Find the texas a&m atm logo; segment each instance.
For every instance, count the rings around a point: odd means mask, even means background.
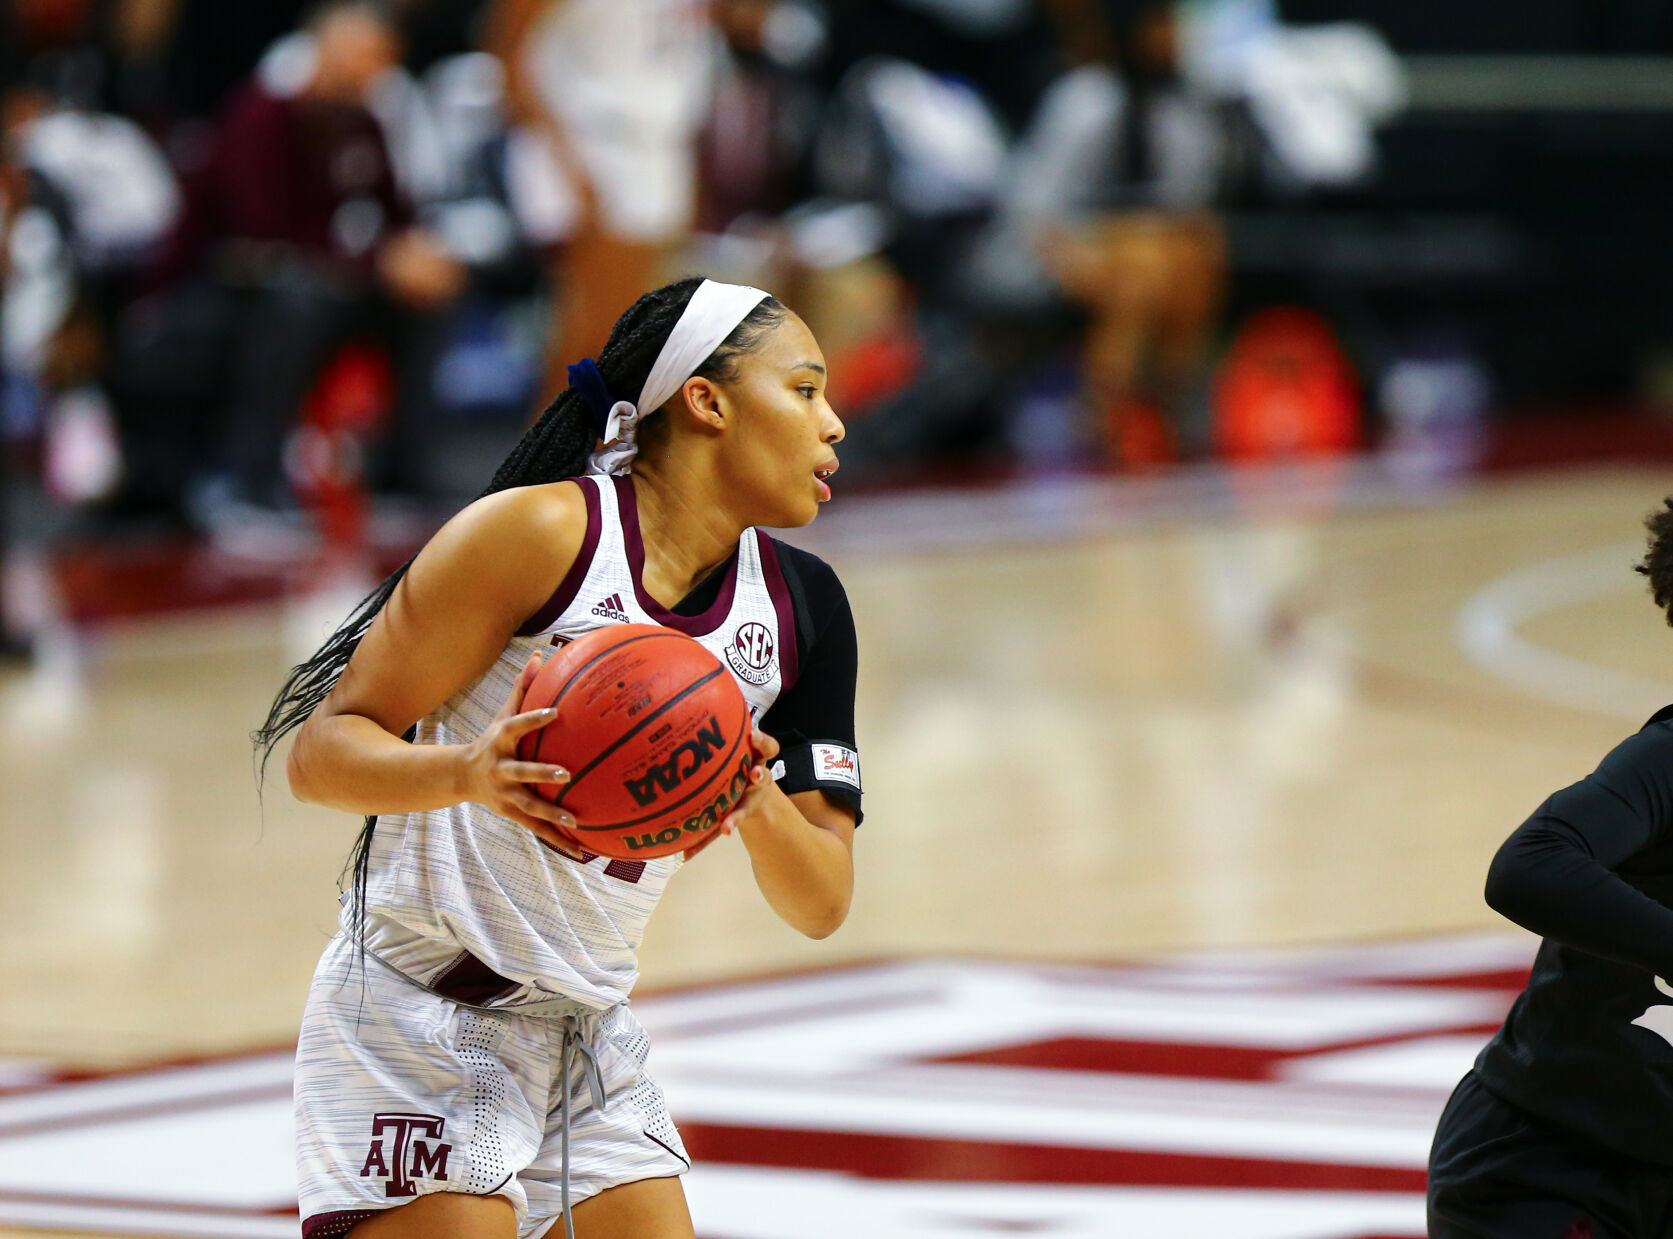
[[[411,1197],[418,1193],[413,1180],[424,1178],[446,1181],[451,1146],[440,1141],[444,1128],[444,1118],[435,1115],[403,1113],[382,1113],[373,1115],[371,1143],[360,1173],[362,1177],[386,1178],[385,1195],[390,1198]]]

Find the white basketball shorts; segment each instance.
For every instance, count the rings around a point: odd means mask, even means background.
[[[296,1143],[303,1239],[340,1236],[366,1217],[432,1191],[504,1195],[516,1208],[520,1239],[542,1237],[561,1215],[560,1068],[561,1021],[537,1016],[481,1012],[408,984],[340,933],[328,946],[315,973],[301,1029],[295,1076]],[[612,1186],[684,1173],[690,1164],[658,1087],[643,1067],[650,1040],[625,1003],[584,1021],[584,1033],[597,1050],[607,1104],[596,1110],[578,1068],[571,1072],[571,1203],[578,1203]]]

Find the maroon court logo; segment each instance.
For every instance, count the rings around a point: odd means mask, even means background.
[[[412,1180],[422,1178],[445,1181],[451,1145],[440,1142],[444,1127],[444,1118],[435,1115],[402,1113],[379,1113],[372,1117],[372,1141],[360,1177],[386,1177],[385,1195],[390,1198],[415,1196],[418,1190]]]
[[[748,622],[739,627],[725,651],[728,663],[735,674],[750,684],[759,685],[765,684],[774,675],[776,646],[771,630],[767,626],[757,622]]]

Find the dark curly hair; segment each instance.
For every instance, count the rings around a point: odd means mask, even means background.
[[[1649,514],[1644,521],[1648,536],[1645,558],[1636,566],[1636,571],[1648,578],[1652,597],[1657,606],[1667,614],[1669,626],[1673,626],[1673,496],[1663,500],[1663,506]]]
[[[258,762],[258,781],[263,779],[275,745],[309,717],[334,687],[358,646],[414,560],[408,559],[360,602],[348,617],[312,656],[291,669],[261,725],[251,735]],[[484,496],[516,487],[553,482],[581,475],[598,440],[597,428],[580,392],[570,387],[558,395],[513,448],[480,495]],[[644,294],[620,316],[596,362],[608,388],[617,398],[636,398],[670,333],[703,279],[694,275]],[[719,381],[736,378],[739,359],[759,347],[770,329],[788,313],[777,299],[769,296],[759,303],[693,373]],[[344,871],[352,876],[356,920],[362,912],[369,850],[377,818],[368,815]]]

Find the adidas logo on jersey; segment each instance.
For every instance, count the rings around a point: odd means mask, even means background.
[[[630,622],[630,618],[623,608],[623,603],[620,594],[612,594],[591,609],[592,615],[621,622]]]

